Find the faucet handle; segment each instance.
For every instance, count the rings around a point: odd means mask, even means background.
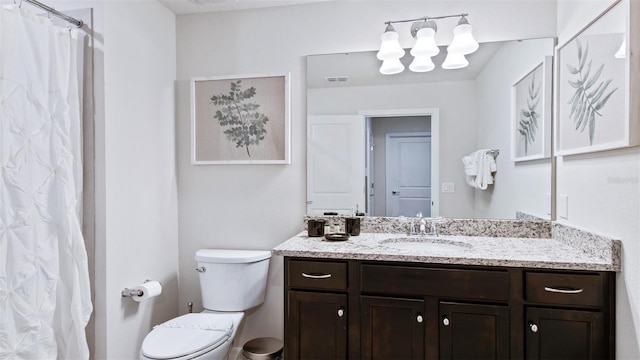
[[[420,211],[416,213],[416,217],[418,218],[422,218],[423,217],[423,213]]]

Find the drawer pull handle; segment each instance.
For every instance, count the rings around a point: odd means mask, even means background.
[[[445,326],[449,326],[450,324],[450,320],[446,317],[444,317],[442,321],[443,325]]]
[[[567,294],[578,294],[583,292],[583,290],[582,288],[578,289],[562,289],[551,287],[546,287],[545,285],[544,290],[548,292]]]
[[[327,279],[332,277],[332,274],[312,274],[302,273],[302,276],[306,278],[313,279]]]
[[[418,314],[416,318],[416,321],[419,323],[423,323],[424,319],[422,315]]]
[[[534,323],[530,323],[529,325],[530,329],[532,332],[537,333],[538,331],[538,326]]]
[[[342,319],[343,318],[345,314],[345,310],[342,308],[340,308],[337,312],[338,317]]]

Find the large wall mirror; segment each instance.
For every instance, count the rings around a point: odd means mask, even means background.
[[[551,38],[482,43],[478,51],[468,56],[469,66],[463,69],[443,70],[440,66],[446,54],[446,47],[433,59],[437,69],[426,73],[412,73],[408,68],[411,58],[408,52],[402,60],[406,67],[404,72],[394,75],[381,75],[375,51],[307,56],[307,215],[319,215],[329,211],[350,215],[356,208],[370,216],[415,216],[418,211],[425,216],[441,216],[459,218],[532,218],[550,219],[551,210],[552,162],[548,152],[540,156],[525,157],[517,146],[518,126],[522,111],[516,103],[515,88],[529,89],[530,80],[534,91],[522,96],[534,95],[538,88],[544,88],[547,101],[536,103],[540,123],[533,129],[546,146],[550,143],[551,112],[544,113],[543,108],[550,107],[550,58],[553,54],[555,41]],[[482,149],[495,150],[495,171],[492,184],[483,190],[469,185],[462,158]],[[531,79],[535,71],[539,80]]]

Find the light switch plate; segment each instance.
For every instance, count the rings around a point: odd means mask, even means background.
[[[564,219],[568,219],[568,196],[566,195],[559,195],[558,198],[557,208],[558,210],[558,215],[559,217]]]
[[[444,193],[454,193],[455,191],[455,184],[453,183],[442,183],[441,186],[441,191]]]

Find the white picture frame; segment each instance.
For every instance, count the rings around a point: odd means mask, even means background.
[[[551,136],[552,98],[552,74],[553,60],[551,56],[545,56],[543,60],[523,76],[512,86],[511,155],[512,161],[516,162],[542,159],[551,157],[551,146],[552,140]]]
[[[566,42],[556,48],[555,125],[555,156],[562,156],[601,151],[639,145],[640,141],[637,111],[630,101],[630,94],[639,92],[630,75],[638,72],[638,37],[635,32],[630,32],[631,20],[631,16],[639,11],[640,5],[628,0],[619,0]]]
[[[234,164],[291,164],[290,79],[290,73],[281,74],[239,75],[203,77],[192,77],[190,83],[191,130],[191,163],[195,165]]]

